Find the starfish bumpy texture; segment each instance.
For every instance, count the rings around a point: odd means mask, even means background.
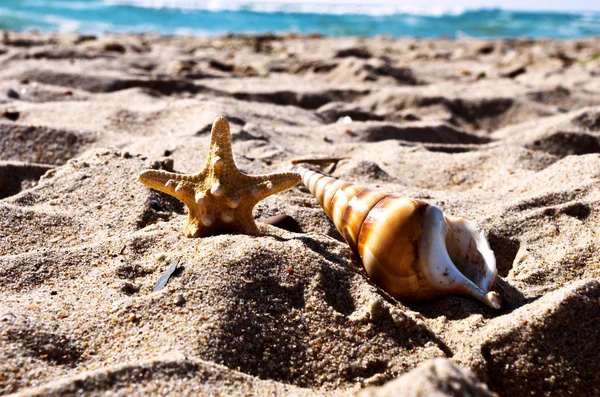
[[[247,175],[239,171],[234,162],[231,146],[231,137],[229,124],[224,117],[218,117],[214,122],[212,127],[209,154],[204,168],[196,174],[179,174],[156,170],[146,170],[139,174],[138,180],[145,185],[173,196],[183,202],[189,209],[188,220],[183,233],[188,237],[202,237],[222,233],[240,233],[255,234],[259,231],[252,215],[252,209],[258,202],[271,195],[290,188],[299,183],[300,177],[294,172],[259,175]]]

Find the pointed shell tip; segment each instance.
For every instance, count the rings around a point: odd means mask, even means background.
[[[500,295],[496,292],[491,291],[493,292],[488,292],[486,295],[486,299],[485,303],[489,306],[495,309],[500,309],[501,305],[501,299]]]

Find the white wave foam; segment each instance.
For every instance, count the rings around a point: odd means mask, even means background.
[[[216,32],[203,29],[187,28],[177,28],[173,30],[173,34],[178,35],[188,36],[207,37],[216,36],[228,33],[228,31],[226,30]]]
[[[99,9],[105,6],[101,0],[83,1],[67,1],[49,2],[46,0],[30,0],[26,3],[28,7],[39,7],[56,9],[79,10],[86,10]]]
[[[466,8],[458,6],[442,7],[427,7],[419,5],[401,4],[392,0],[381,0],[370,3],[342,0],[305,1],[287,0],[212,0],[205,1],[196,0],[104,0],[105,5],[127,5],[145,8],[166,8],[186,10],[225,11],[247,11],[269,13],[307,13],[341,15],[356,14],[360,15],[379,16],[403,14],[430,16],[458,15],[464,12]]]
[[[64,17],[53,14],[39,14],[23,11],[11,10],[0,7],[0,17],[7,17],[24,21],[28,21],[29,29],[36,29],[42,31],[52,32],[75,33],[104,34],[108,32],[115,31],[114,26],[109,23],[94,21],[82,21]]]

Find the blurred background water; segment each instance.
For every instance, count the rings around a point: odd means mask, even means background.
[[[46,32],[75,32],[91,34],[114,32],[151,32],[165,34],[217,35],[227,33],[258,33],[290,31],[304,33],[319,33],[336,36],[349,35],[360,36],[389,35],[399,37],[435,38],[442,37],[454,38],[467,36],[491,38],[505,37],[558,38],[573,38],[600,35],[600,0],[597,6],[584,6],[596,2],[562,2],[560,7],[541,7],[532,1],[527,11],[527,1],[503,2],[520,9],[481,8],[482,2],[462,2],[467,5],[459,6],[447,1],[419,2],[416,7],[395,1],[322,0],[318,2],[291,0],[266,0],[260,1],[238,0],[223,1],[179,0],[0,0],[0,29],[20,31],[35,30]]]

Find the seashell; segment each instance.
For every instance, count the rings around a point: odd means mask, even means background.
[[[395,298],[402,300],[428,300],[445,295],[458,294],[471,296],[497,310],[500,306],[500,296],[490,290],[497,276],[495,257],[485,236],[474,222],[459,217],[445,216],[439,208],[419,200],[383,193],[299,167],[297,170],[306,186],[318,201],[356,255],[360,257],[367,274],[379,286]]]

